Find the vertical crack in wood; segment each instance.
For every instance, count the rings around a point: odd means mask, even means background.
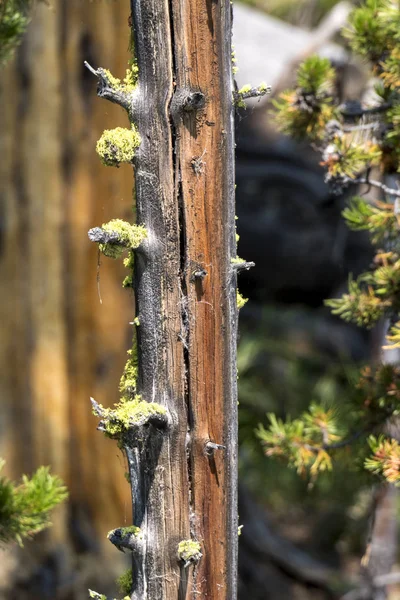
[[[138,392],[145,401],[155,401],[165,406],[171,416],[171,425],[165,433],[149,432],[135,449],[130,445],[127,454],[137,474],[132,473],[134,524],[144,526],[143,557],[139,567],[143,576],[132,595],[132,600],[186,600],[200,596],[208,600],[236,600],[237,538],[237,492],[236,319],[236,275],[229,261],[235,256],[233,126],[230,43],[230,2],[226,0],[211,3],[207,0],[131,0],[132,18],[139,77],[136,105],[137,125],[142,141],[135,158],[137,220],[148,229],[149,253],[135,256],[135,292],[140,321],[138,332],[139,359]],[[191,538],[200,541],[203,557],[197,567],[184,567],[178,563],[177,549],[179,542]],[[208,440],[227,449],[214,455],[214,474],[203,449]],[[193,171],[192,158],[207,154],[207,168],[199,173]],[[190,112],[180,102],[192,93],[200,100]],[[192,279],[193,264],[203,276]]]
[[[169,110],[172,135],[174,170],[174,184],[175,196],[178,209],[179,242],[180,256],[180,285],[181,307],[181,335],[184,359],[184,388],[187,424],[186,444],[185,445],[187,470],[188,496],[188,511],[190,527],[190,538],[195,540],[195,530],[194,521],[195,515],[192,500],[193,472],[193,456],[192,449],[193,417],[190,388],[190,364],[189,343],[190,329],[188,305],[189,299],[186,277],[187,262],[186,227],[185,221],[184,200],[182,185],[182,174],[180,166],[179,136],[177,129],[177,124],[179,117],[174,112],[173,106],[175,98],[175,93],[171,99]],[[195,582],[197,569],[195,564],[192,574],[194,579],[190,582],[189,570],[185,566],[181,567],[180,598],[186,598],[190,587],[195,588]],[[176,45],[174,30],[174,10],[172,1],[169,1],[173,73],[175,79],[177,66],[175,57]]]
[[[188,466],[191,474],[191,535],[201,543],[203,552],[191,591],[207,599],[234,600],[236,596],[237,542],[237,451],[236,340],[237,322],[236,299],[236,276],[229,261],[236,256],[234,218],[234,174],[232,86],[230,44],[231,20],[229,0],[220,0],[216,3],[208,0],[169,0],[173,10],[173,47],[175,54],[175,90],[171,111],[175,133],[175,186],[180,204],[180,217],[185,257],[181,269],[185,298],[182,316],[190,328],[184,338],[190,433]],[[217,453],[211,461],[203,450],[208,441],[226,446],[226,452]],[[203,99],[197,110],[185,111],[187,97],[196,91]],[[193,169],[193,158],[207,156],[206,169]]]
[[[160,403],[167,408],[171,423],[165,432],[152,432],[138,447],[139,490],[133,495],[134,524],[138,525],[138,511],[143,513],[144,551],[142,564],[143,586],[134,590],[131,600],[169,600],[188,597],[182,589],[177,551],[179,542],[190,537],[188,488],[185,440],[187,435],[184,344],[179,342],[183,335],[182,310],[181,269],[178,208],[174,180],[173,134],[170,121],[169,106],[173,91],[172,44],[170,26],[170,0],[131,0],[131,6],[136,58],[139,69],[139,80],[136,105],[136,124],[142,139],[135,158],[135,173],[137,220],[148,229],[149,251],[146,256],[137,254],[135,258],[135,294],[140,323],[138,329],[138,391],[143,400]]]

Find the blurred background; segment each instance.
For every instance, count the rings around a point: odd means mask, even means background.
[[[97,432],[88,397],[92,396],[108,406],[118,401],[118,384],[130,343],[133,298],[121,286],[124,266],[103,257],[99,271],[97,248],[87,240],[88,229],[114,218],[131,219],[132,171],[126,164],[117,170],[101,166],[94,145],[104,129],[128,124],[121,109],[96,97],[96,82],[82,62],[107,67],[118,77],[124,74],[128,57],[129,3],[121,0],[52,0],[34,6],[31,24],[14,58],[0,71],[0,282],[3,291],[0,304],[0,455],[6,459],[5,473],[15,480],[45,463],[66,481],[71,498],[54,513],[54,526],[20,548],[0,549],[0,598],[6,600],[82,600],[90,587],[109,595],[117,594],[113,580],[127,567],[126,559],[106,541],[106,531],[131,522],[130,489],[124,477],[124,464],[115,444]],[[326,600],[338,598],[358,569],[366,544],[372,499],[371,481],[345,462],[312,485],[278,462],[265,457],[254,430],[269,412],[296,417],[314,400],[344,399],[351,391],[354,372],[376,352],[380,334],[368,334],[333,317],[322,302],[344,291],[349,273],[357,274],[368,266],[372,255],[367,236],[347,230],[340,215],[346,198],[329,195],[317,155],[309,146],[296,144],[275,131],[270,99],[251,103],[237,113],[237,208],[240,257],[256,262],[256,267],[240,276],[239,289],[249,300],[240,315],[239,365],[240,467],[240,600]],[[329,57],[338,69],[337,92],[341,98],[359,98],[369,85],[367,68],[352,57],[339,33],[352,5],[334,0],[234,0],[234,37],[238,85],[267,81],[275,95],[292,84],[297,64],[315,51]],[[400,597],[393,587],[391,600]]]

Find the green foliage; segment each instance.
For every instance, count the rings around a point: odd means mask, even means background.
[[[349,205],[342,213],[349,228],[356,231],[367,230],[371,235],[371,241],[375,244],[379,244],[389,239],[394,239],[399,233],[399,225],[394,213],[394,208],[393,204],[376,201],[372,204],[360,197],[353,197],[350,201]]]
[[[323,161],[321,165],[326,167],[329,178],[355,178],[368,168],[376,164],[381,155],[380,149],[377,146],[367,142],[363,144],[356,144],[351,138],[347,138],[343,135],[336,135],[326,147],[323,154]]]
[[[387,47],[387,36],[388,32],[384,24],[382,17],[382,11],[389,6],[389,2],[380,0],[367,0],[364,4],[352,12],[349,20],[350,24],[349,28],[344,30],[344,34],[349,40],[351,46],[355,53],[365,57],[375,63],[379,63],[386,51]]]
[[[389,342],[389,346],[384,346],[385,349],[391,349],[400,348],[400,321],[398,321],[398,322],[389,327],[389,331],[387,335],[386,336],[387,341]]]
[[[334,74],[328,63],[318,58],[308,59],[299,69],[296,88],[285,92],[276,103],[278,125],[283,132],[317,142],[326,172],[326,180],[334,193],[340,193],[352,183],[369,183],[383,192],[384,198],[366,200],[357,196],[351,200],[343,215],[349,227],[357,231],[367,230],[376,249],[374,259],[369,269],[356,279],[349,277],[348,290],[342,297],[325,301],[334,314],[361,327],[371,328],[382,318],[388,319],[390,324],[387,336],[388,348],[400,348],[400,259],[398,199],[393,203],[393,196],[399,194],[395,184],[393,192],[378,180],[369,180],[370,167],[378,167],[383,175],[400,173],[400,13],[398,4],[390,0],[368,0],[351,12],[349,28],[344,32],[354,51],[369,60],[373,75],[379,80],[375,88],[377,98],[371,106],[360,104],[354,113],[350,104],[336,105],[331,93]],[[312,425],[316,408],[313,404],[310,409],[297,419],[284,421],[270,415],[270,429],[259,429],[259,435],[269,456],[282,456],[300,472],[314,473],[330,467],[330,456],[345,440],[333,443]],[[358,453],[359,458],[365,453],[367,435],[381,426],[389,418],[399,414],[399,366],[383,365],[377,368],[361,371],[355,394],[357,401],[352,407],[348,436],[358,428],[357,440],[364,442]],[[384,438],[370,437],[373,456],[364,461],[366,469],[385,478],[397,484],[400,453],[397,442]],[[339,435],[342,418],[336,419],[328,413],[320,418],[325,427],[332,426],[333,435]]]
[[[366,442],[371,431],[382,426],[388,418],[400,414],[400,367],[386,363],[373,369],[367,365],[360,372],[359,379],[353,391],[347,398],[347,406],[342,406],[350,417],[350,422],[345,427],[343,417],[335,404],[328,408],[315,403],[297,419],[284,421],[269,413],[270,424],[268,430],[260,425],[257,433],[265,449],[266,455],[284,458],[290,467],[295,468],[300,475],[310,474],[313,478],[322,471],[331,470],[333,453],[339,451],[347,445],[360,438]]]
[[[354,322],[358,325],[363,327],[370,328],[383,316],[385,307],[382,299],[377,296],[371,286],[361,288],[360,284],[364,283],[361,276],[357,282],[349,278],[349,291],[340,298],[327,300],[324,303],[332,309],[332,313],[341,317],[346,321]]]
[[[2,475],[0,479],[0,542],[16,542],[22,545],[23,538],[28,538],[50,526],[50,511],[58,504],[67,498],[67,491],[61,480],[56,476],[50,475],[48,467],[40,467],[32,477],[22,476],[22,484],[16,485]],[[0,470],[4,465],[4,461],[0,461]]]
[[[281,94],[278,100],[274,100],[274,105],[276,109],[276,120],[278,125],[283,132],[295,138],[308,137],[315,140],[322,138],[325,134],[325,126],[337,115],[334,107],[332,94],[335,74],[328,59],[312,56],[306,60],[300,68],[297,75],[297,86],[295,90],[288,90]]]
[[[304,94],[309,94],[322,95],[331,91],[335,76],[335,72],[331,65],[329,60],[325,58],[321,58],[317,56],[311,56],[300,65],[297,74],[297,86],[301,89]]]
[[[276,418],[274,414],[269,414],[270,425],[268,431],[260,424],[257,434],[266,450],[266,456],[280,456],[285,458],[290,466],[296,469],[299,474],[304,474],[308,469],[312,476],[322,470],[331,470],[332,466],[331,458],[326,447],[329,443],[340,439],[337,427],[337,421],[333,409],[327,409],[312,403],[308,412],[304,413],[301,418],[293,420],[288,419],[284,422]]]
[[[400,487],[400,445],[396,440],[387,438],[380,436],[377,438],[371,435],[369,439],[369,444],[373,455],[366,459],[365,464],[365,468],[377,475],[384,477],[388,482]]]
[[[117,580],[118,591],[122,594],[130,596],[132,590],[133,582],[132,573],[132,569],[130,568],[124,572]]]
[[[400,258],[398,204],[393,202],[393,195],[399,195],[395,185],[392,195],[389,188],[378,181],[368,179],[371,166],[379,167],[382,174],[398,174],[400,170],[400,13],[398,4],[390,0],[367,0],[352,12],[349,26],[345,33],[354,51],[370,61],[372,72],[380,80],[375,87],[377,98],[372,106],[359,105],[359,109],[353,114],[346,104],[335,107],[333,98],[327,101],[326,94],[335,76],[320,59],[306,61],[299,70],[296,89],[284,93],[276,103],[278,124],[284,132],[318,141],[326,173],[326,180],[334,192],[341,192],[351,183],[369,183],[384,192],[384,198],[368,201],[359,197],[353,198],[342,214],[351,230],[368,231],[377,250],[371,268],[356,279],[349,278],[348,291],[340,298],[325,301],[333,313],[362,327],[371,328],[382,318],[387,318],[390,324],[387,336],[388,348],[400,348]],[[353,424],[362,414],[363,420],[362,432],[366,423],[372,428],[398,413],[399,392],[398,367],[384,365],[373,372],[362,371],[357,389],[363,396],[363,401],[353,415]],[[269,455],[284,455],[291,464],[301,471],[305,468],[312,470],[316,462],[315,440],[309,434],[308,419],[304,414],[300,419],[284,422],[272,419],[269,431],[261,430],[260,435]],[[392,482],[397,482],[397,464],[400,455],[397,442],[381,438],[371,438],[370,443],[374,455],[365,462],[366,468]],[[327,107],[336,116],[334,121],[329,122],[322,116]]]
[[[267,449],[254,434],[261,421],[268,430],[265,413],[274,413],[283,422],[289,414],[293,420],[308,412],[310,402],[326,409],[334,409],[340,435],[344,442],[355,428],[353,413],[362,402],[360,390],[355,390],[358,368],[345,353],[346,343],[339,357],[333,350],[343,333],[332,324],[326,312],[302,306],[288,307],[280,306],[265,306],[257,318],[257,327],[243,319],[238,350],[239,387],[239,475],[242,482],[255,498],[274,515],[274,521],[290,531],[298,531],[299,522],[317,552],[337,547],[342,559],[359,552],[364,529],[369,495],[366,487],[371,477],[361,468],[366,454],[361,457],[361,441],[330,452],[333,470],[318,471],[318,477],[310,474],[310,467],[305,467],[299,476],[295,466],[286,469],[287,459],[285,455],[264,456]],[[320,345],[321,331],[324,331],[324,342]]]
[[[32,4],[32,0],[4,0],[0,5],[0,63],[4,62],[12,56],[13,52],[19,43],[28,26],[30,18],[29,14]]]

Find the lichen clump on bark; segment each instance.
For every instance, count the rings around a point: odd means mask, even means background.
[[[122,399],[129,399],[135,394],[136,390],[136,383],[137,379],[138,367],[137,355],[136,342],[132,348],[133,349],[128,350],[128,359],[125,366],[123,373],[120,380],[119,389],[122,395]]]
[[[120,593],[126,595],[130,596],[132,589],[133,584],[132,569],[127,569],[123,574],[118,577],[117,582],[118,589]]]
[[[131,129],[119,127],[109,130],[105,130],[96,145],[96,150],[104,165],[109,166],[114,166],[118,167],[122,163],[130,163],[134,158],[136,151],[140,144],[141,139],[136,127],[132,124]]]
[[[136,537],[142,537],[142,532],[140,527],[132,525],[133,526],[122,527],[117,529],[122,537],[129,535],[133,535]],[[111,530],[108,535],[107,537],[109,537],[117,530]]]
[[[136,61],[132,59],[130,68],[126,69],[126,76],[122,81],[118,78],[112,75],[112,73],[107,69],[103,70],[108,82],[113,89],[125,93],[130,93],[134,91],[137,85],[138,77],[138,67]]]
[[[201,551],[201,547],[199,542],[192,540],[182,540],[178,545],[178,553],[179,559],[185,563],[185,567],[188,563],[198,562],[202,556]]]
[[[115,259],[121,257],[121,256],[125,249],[136,249],[147,236],[147,232],[146,228],[140,225],[132,224],[120,219],[114,219],[102,225],[103,230],[109,233],[117,233],[119,237],[120,243],[99,243],[99,250],[106,256]],[[129,265],[124,262],[125,266],[132,266],[129,260]]]
[[[244,298],[240,292],[238,290],[237,293],[237,307],[239,310],[247,303],[248,299],[249,298]]]
[[[166,414],[166,408],[156,403],[150,403],[142,400],[140,395],[136,395],[133,399],[122,401],[117,404],[111,409],[98,405],[102,412],[102,423],[105,433],[110,437],[117,438],[131,429],[145,424],[151,416],[158,416],[161,420]]]

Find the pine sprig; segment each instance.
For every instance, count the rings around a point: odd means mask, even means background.
[[[0,64],[9,59],[18,45],[29,24],[30,18],[30,13],[34,0],[2,0],[0,3]]]
[[[352,431],[342,425],[343,420],[336,407],[327,408],[319,404],[312,404],[309,410],[296,419],[281,420],[272,414],[267,415],[270,421],[268,430],[260,424],[257,434],[263,445],[267,456],[284,459],[290,467],[296,469],[299,474],[310,474],[314,480],[320,472],[331,469],[333,453],[362,439],[367,440],[371,432],[382,427],[389,417],[397,416],[400,412],[400,366],[382,364],[373,369],[369,365],[360,371],[359,380],[354,391],[354,395],[349,397],[346,412],[352,415]]]
[[[266,455],[284,458],[290,467],[295,468],[300,475],[309,472],[314,478],[319,472],[332,469],[332,461],[328,449],[331,444],[340,440],[342,436],[338,423],[337,415],[333,409],[329,409],[313,403],[307,412],[297,419],[284,422],[273,414],[268,415],[270,424],[267,430],[261,424],[256,432],[264,447]]]
[[[67,498],[68,494],[66,488],[60,478],[50,474],[48,467],[40,467],[32,477],[22,476],[22,483],[18,485],[13,483],[4,476],[0,478],[0,542],[16,542],[22,545],[23,539],[30,537],[51,525],[50,512],[54,507]],[[0,461],[0,470],[4,465],[4,461]]]
[[[288,90],[280,95],[279,99],[273,101],[274,105],[277,110],[276,117],[278,126],[283,132],[296,138],[307,138],[316,140],[322,138],[325,134],[325,128],[329,121],[335,118],[336,112],[332,98],[335,73],[328,59],[312,56],[305,61],[299,69],[297,77],[297,86],[295,90]]]
[[[389,328],[389,331],[386,336],[386,340],[390,343],[388,344],[390,345],[384,346],[384,349],[392,350],[393,349],[400,348],[400,321],[399,321],[393,325]]]
[[[348,291],[341,298],[325,300],[325,304],[332,309],[332,313],[339,316],[346,321],[355,323],[359,326],[370,328],[383,316],[386,306],[384,301],[376,295],[372,286],[365,287],[361,287],[360,278],[356,280],[349,278]]]
[[[354,279],[350,277],[347,291],[342,297],[325,301],[334,314],[361,327],[370,328],[385,316],[390,323],[387,339],[390,348],[400,348],[400,249],[399,236],[400,214],[400,189],[377,177],[369,179],[370,167],[378,167],[382,176],[400,174],[400,12],[398,2],[393,0],[368,0],[352,11],[345,34],[353,50],[369,61],[373,75],[379,79],[375,89],[377,99],[370,105],[352,101],[337,107],[332,93],[335,76],[329,64],[315,57],[304,62],[299,71],[296,88],[285,92],[276,103],[278,128],[298,138],[313,140],[321,153],[327,181],[333,193],[341,193],[351,185],[365,184],[380,190],[382,197],[372,202],[357,196],[351,200],[343,215],[350,229],[357,231],[368,231],[376,248],[375,256],[369,270]],[[366,439],[366,433],[381,428],[388,418],[400,415],[400,366],[383,365],[375,369],[363,369],[357,387],[356,401],[352,409],[352,421],[361,436]],[[281,456],[301,472],[312,469],[319,470],[317,457],[320,450],[328,452],[339,445],[321,441],[321,428],[317,434],[315,416],[311,411],[297,420],[285,422],[271,419],[269,431],[260,430],[259,434],[268,455]],[[365,464],[367,469],[397,484],[400,480],[400,447],[399,442],[385,438],[370,438],[373,455]],[[325,455],[320,455],[322,464],[328,465]]]
[[[336,135],[328,146],[324,149],[322,166],[326,167],[329,177],[338,178],[338,177],[349,178],[355,178],[361,173],[365,171],[372,166],[377,164],[381,154],[378,146],[369,142],[362,144],[358,144],[346,136],[342,135]]]
[[[387,438],[383,436],[378,437],[370,436],[369,440],[369,444],[372,451],[373,455],[365,460],[365,468],[375,474],[383,477],[388,482],[396,486],[400,486],[400,445],[396,440]]]
[[[393,238],[399,234],[399,225],[394,212],[394,205],[377,200],[372,204],[360,197],[356,196],[350,200],[348,207],[343,210],[342,214],[349,228],[355,231],[367,230],[371,235],[371,240],[373,244],[378,244],[389,238]]]

